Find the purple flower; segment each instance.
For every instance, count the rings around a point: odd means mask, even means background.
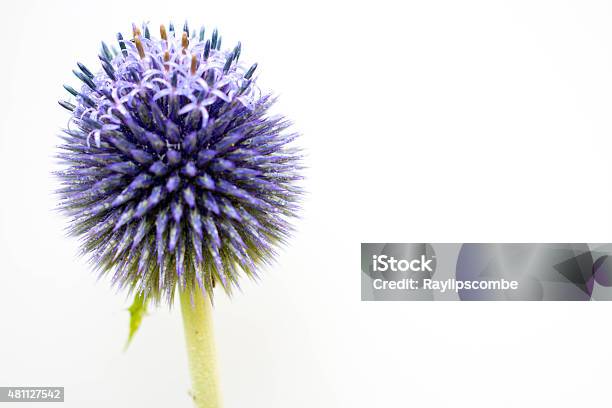
[[[215,29],[208,40],[203,27],[197,36],[185,24],[183,31],[175,33],[173,26],[160,27],[160,38],[152,38],[147,25],[133,27],[133,40],[126,40],[118,33],[119,50],[112,50],[103,42],[100,56],[102,69],[95,74],[80,63],[74,73],[83,83],[80,90],[64,86],[74,98],[59,103],[72,113],[68,128],[64,130],[58,156],[64,168],[58,172],[62,185],[60,209],[71,218],[70,233],[81,238],[82,250],[101,273],[111,273],[114,284],[159,302],[162,298],[171,303],[176,285],[198,287],[212,295],[213,289],[219,283],[229,294],[242,273],[255,278],[257,265],[272,260],[276,246],[287,238],[291,228],[289,219],[295,216],[302,192],[295,182],[300,179],[300,150],[288,144],[298,136],[288,131],[290,124],[283,116],[272,116],[267,112],[276,98],[260,91],[253,76],[257,63],[249,67],[239,62],[241,43],[230,50],[221,50],[221,38]]]

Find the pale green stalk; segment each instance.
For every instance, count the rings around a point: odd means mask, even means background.
[[[222,407],[219,389],[212,319],[212,310],[210,299],[199,290],[185,290],[179,289],[188,357],[192,383],[192,395],[196,408],[218,408]]]

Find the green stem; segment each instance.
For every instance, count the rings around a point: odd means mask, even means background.
[[[179,289],[187,349],[192,382],[192,395],[196,408],[221,408],[221,403],[218,382],[218,376],[216,364],[216,356],[212,323],[212,310],[209,298],[198,289],[192,290],[185,290]]]

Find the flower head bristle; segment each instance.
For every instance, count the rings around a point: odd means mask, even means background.
[[[185,54],[187,49],[189,45],[188,33],[183,31],[181,43],[182,47],[182,53]]]
[[[196,55],[192,54],[191,59],[191,64],[190,71],[192,75],[195,75],[198,67],[198,60]]]
[[[132,25],[133,40],[125,40],[121,33],[116,34],[120,52],[114,52],[103,42],[99,57],[102,69],[95,73],[79,62],[73,73],[82,83],[80,89],[64,85],[72,100],[58,102],[71,113],[71,128],[66,130],[58,156],[65,168],[58,173],[62,183],[60,208],[71,218],[70,232],[80,237],[83,251],[102,273],[109,273],[114,284],[157,301],[164,299],[171,303],[176,286],[198,288],[212,294],[214,288],[220,286],[229,293],[237,286],[241,273],[255,278],[257,267],[272,260],[277,245],[284,242],[291,230],[290,218],[295,217],[302,191],[295,183],[300,179],[300,150],[288,145],[298,135],[288,131],[290,123],[281,116],[269,116],[268,111],[275,98],[257,88],[253,74],[257,65],[245,66],[238,62],[242,47],[239,42],[232,50],[221,50],[221,38],[216,28],[206,40],[204,27],[190,35],[187,21],[178,39],[171,22],[168,30],[160,24],[160,38],[153,38],[147,25]]]
[[[133,34],[134,39],[135,39],[141,36],[141,31],[137,26],[136,24],[132,24]]]
[[[135,45],[137,49],[139,55],[141,59],[144,59],[145,57],[145,53],[143,45],[141,40],[140,37],[135,37],[134,42]]]

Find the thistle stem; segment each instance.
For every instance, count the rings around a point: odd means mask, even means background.
[[[179,289],[188,357],[192,383],[192,395],[196,408],[220,408],[221,404],[216,363],[216,356],[212,323],[212,311],[210,300],[199,290]]]

